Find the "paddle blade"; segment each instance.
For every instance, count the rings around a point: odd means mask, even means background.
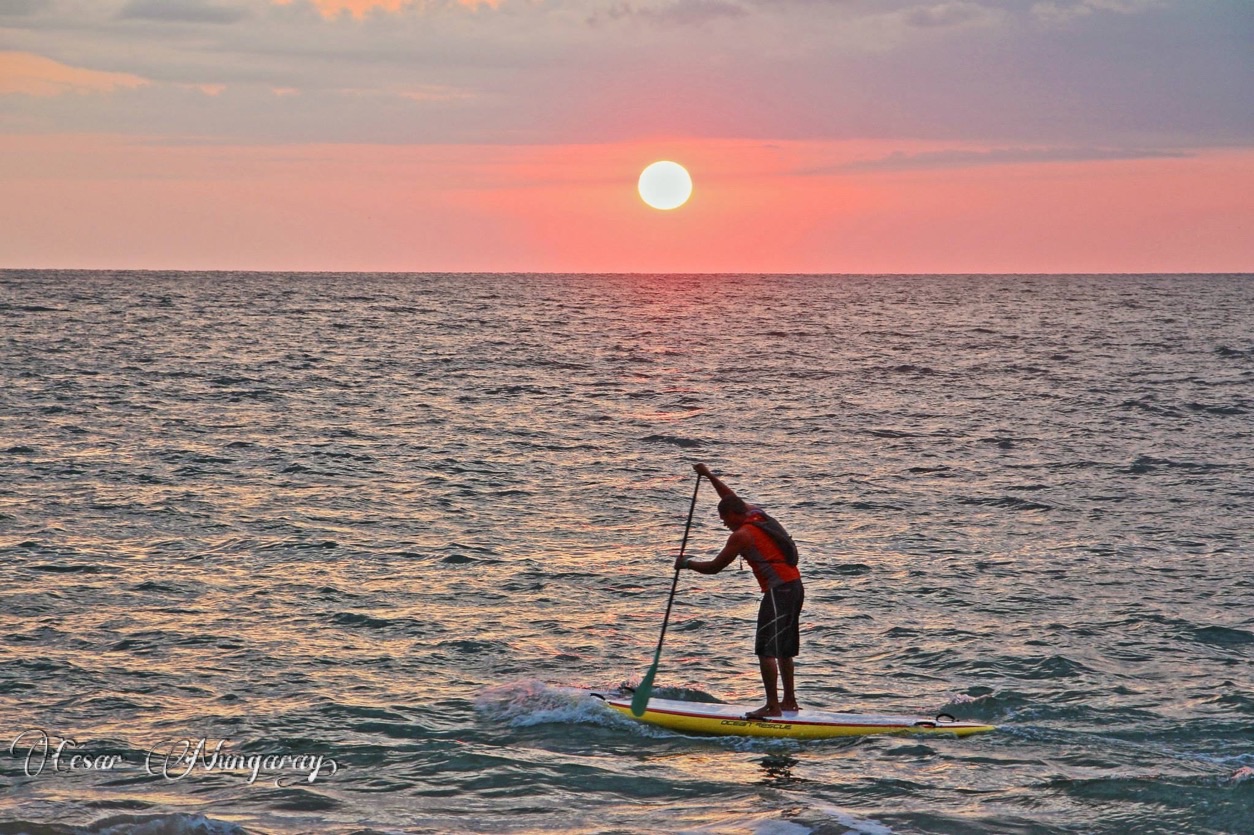
[[[631,705],[631,711],[634,716],[639,717],[645,713],[651,694],[653,683],[658,667],[658,663],[656,659],[634,692]]]

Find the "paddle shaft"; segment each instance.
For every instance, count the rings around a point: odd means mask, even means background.
[[[634,715],[639,716],[643,714],[651,694],[653,680],[660,662],[660,657],[677,587],[680,569],[676,566],[662,627],[652,664],[634,693],[631,710]],[[679,560],[683,557],[689,535],[702,476],[698,474],[691,501],[690,508],[679,552]]]

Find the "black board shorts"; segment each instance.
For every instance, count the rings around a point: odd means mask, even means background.
[[[804,600],[804,587],[800,579],[785,583],[764,593],[759,610],[755,647],[755,655],[781,658],[792,658],[799,654],[799,617]]]

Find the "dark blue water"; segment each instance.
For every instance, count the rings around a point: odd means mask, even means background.
[[[0,833],[725,832],[1254,833],[1254,279],[1248,276],[911,277],[312,275],[0,271],[0,640]],[[881,737],[805,743],[693,738],[634,725],[567,690],[637,681],[652,658],[698,459],[786,523],[801,547],[807,594],[798,694],[806,706],[867,712],[947,712],[1000,725],[993,735],[960,740]],[[760,698],[751,634],[758,596],[749,571],[682,576],[658,680],[661,693],[755,704]],[[689,553],[710,557],[724,536],[708,489],[700,498]],[[189,741],[220,752],[213,768],[164,769]]]

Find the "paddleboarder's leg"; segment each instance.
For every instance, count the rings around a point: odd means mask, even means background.
[[[783,697],[780,708],[784,711],[798,711],[799,707],[796,698],[794,680],[794,659],[789,657],[780,657],[778,661],[778,666],[783,685]]]
[[[767,698],[766,707],[746,715],[750,718],[764,716],[780,716],[783,710],[794,711],[799,709],[795,693],[793,660],[799,649],[799,615],[804,598],[804,590],[799,579],[767,591],[764,595],[760,606],[755,651],[759,658],[763,682]],[[783,677],[784,697],[781,704],[777,692],[778,680]]]
[[[796,699],[794,681],[794,658],[799,652],[800,640],[799,619],[804,600],[804,587],[799,579],[783,586],[776,591],[780,610],[780,627],[774,647],[783,684],[783,697],[781,706],[784,711],[798,711],[799,707]]]
[[[782,713],[777,692],[779,669],[776,658],[765,655],[759,655],[760,669],[768,703],[763,707],[745,714],[747,718],[779,717]]]

